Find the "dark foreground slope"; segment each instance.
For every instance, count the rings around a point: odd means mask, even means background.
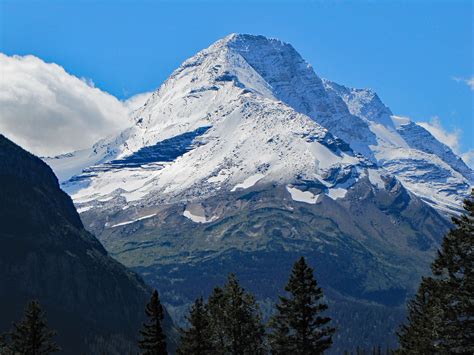
[[[69,196],[60,189],[56,177],[48,166],[0,134],[0,333],[10,329],[12,321],[21,318],[26,301],[38,298],[46,312],[49,325],[58,331],[57,341],[66,353],[123,353],[133,352],[138,331],[143,320],[144,307],[150,295],[150,290],[139,277],[111,258],[96,238],[85,230]],[[168,316],[166,328],[169,334],[172,327]]]

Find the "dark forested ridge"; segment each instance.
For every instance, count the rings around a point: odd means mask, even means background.
[[[38,300],[46,312],[49,326],[59,331],[56,340],[66,354],[103,352],[122,354],[135,349],[137,332],[144,318],[144,307],[151,292],[140,278],[110,257],[97,239],[85,230],[69,196],[60,189],[57,179],[50,168],[42,161],[0,135],[0,322],[0,334],[10,330],[13,322],[21,318],[26,303],[33,299]],[[169,332],[172,327],[170,319],[166,316],[165,327]]]

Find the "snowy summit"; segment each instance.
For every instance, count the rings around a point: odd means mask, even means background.
[[[286,185],[290,198],[312,204],[318,199],[302,185],[317,185],[332,199],[343,199],[347,190],[363,179],[370,181],[374,189],[386,189],[391,178],[397,179],[408,190],[439,210],[454,211],[473,182],[473,173],[460,158],[423,128],[415,123],[395,116],[373,91],[366,89],[353,89],[319,78],[312,68],[290,44],[261,36],[231,34],[186,60],[133,115],[133,125],[118,135],[104,139],[89,149],[46,159],[61,179],[63,188],[72,195],[74,202],[82,208],[95,204],[138,205],[152,206],[158,202],[197,201],[226,190],[230,193],[259,184],[270,183]]]

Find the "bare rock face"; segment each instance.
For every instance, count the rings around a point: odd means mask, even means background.
[[[49,325],[58,331],[57,341],[66,353],[73,354],[102,352],[124,354],[135,350],[135,340],[143,318],[144,308],[151,291],[138,276],[110,257],[97,239],[84,229],[81,221],[69,196],[60,189],[57,179],[50,168],[42,161],[0,135],[0,315],[0,333],[9,330],[12,322],[21,318],[26,301],[37,298],[46,312]],[[171,321],[168,316],[167,327],[171,332]]]

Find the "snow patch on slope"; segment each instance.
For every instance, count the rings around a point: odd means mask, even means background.
[[[327,193],[327,194],[330,198],[334,200],[344,198],[347,193],[348,190],[344,188],[330,188]]]
[[[297,187],[292,187],[289,185],[287,185],[286,188],[290,195],[293,200],[298,202],[302,202],[310,204],[316,204],[317,201],[319,196],[314,194],[309,191],[302,191],[296,188]]]
[[[87,211],[93,208],[93,206],[89,205],[90,206],[86,206],[78,208],[77,207],[77,211],[79,214]]]
[[[243,182],[236,185],[231,189],[231,192],[234,192],[240,189],[247,189],[255,185],[258,181],[262,179],[265,175],[263,174],[258,173],[258,174],[253,175],[245,179]]]
[[[206,213],[205,210],[201,204],[188,204],[183,212],[183,216],[187,218],[196,223],[209,223],[214,221],[218,219],[218,216],[212,216],[209,218],[206,217]]]
[[[217,219],[217,218],[218,217],[214,216],[209,219],[208,219],[204,216],[199,216],[194,214],[188,210],[186,210],[183,212],[183,216],[187,218],[196,223],[209,223]]]
[[[219,183],[224,181],[227,180],[231,173],[230,171],[222,170],[218,174],[207,179],[208,182],[211,183]]]
[[[378,187],[380,189],[385,189],[385,183],[381,177],[380,173],[377,171],[373,169],[367,169],[368,177],[370,181],[373,185]]]
[[[156,214],[155,212],[154,214],[146,215],[133,220],[122,222],[115,224],[109,227],[112,228],[113,228],[130,224],[146,219],[148,219],[155,216]],[[107,223],[106,226],[107,227],[108,227]]]

